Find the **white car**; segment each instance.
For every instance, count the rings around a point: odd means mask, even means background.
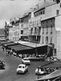
[[[28,70],[28,66],[27,66],[24,64],[19,64],[17,69],[16,70],[17,74],[21,74],[27,72]]]
[[[40,75],[42,75],[46,73],[45,69],[41,67],[37,67],[35,71],[35,74]]]
[[[17,55],[14,51],[13,54],[15,57]]]
[[[22,64],[23,63],[27,65],[30,64],[30,60],[29,59],[23,58],[22,60]]]

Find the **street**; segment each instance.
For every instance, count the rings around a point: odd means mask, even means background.
[[[0,46],[0,58],[5,61],[6,66],[5,69],[6,70],[0,71],[0,81],[20,81],[18,80],[23,81],[34,81],[36,77],[35,72],[36,67],[39,66],[40,62],[39,61],[35,62],[36,61],[32,62],[31,63],[29,66],[28,72],[26,74],[22,75],[17,75],[16,73],[16,69],[19,63],[20,64],[21,63],[21,59],[19,57],[13,56],[6,56],[6,52],[4,51],[3,53],[3,51]]]
[[[11,55],[13,56],[6,56],[6,52],[1,49],[1,46],[0,49],[0,59],[4,61],[5,63],[5,69],[4,70],[0,70],[0,81],[33,81],[38,77],[35,75],[35,71],[36,67],[41,66],[39,65],[43,65],[48,62],[44,61],[43,62],[41,61],[31,61],[31,63],[28,67],[28,72],[25,74],[24,74],[20,75],[22,74],[18,75],[16,74],[16,70],[17,66],[21,63],[21,59],[18,57]],[[60,66],[61,68],[61,62],[57,62],[50,64],[47,66],[52,66],[53,68],[53,64],[55,66]]]

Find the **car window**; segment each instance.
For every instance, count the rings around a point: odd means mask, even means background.
[[[25,66],[19,66],[19,68],[25,68]]]
[[[44,69],[40,67],[37,68],[42,70],[40,71],[44,71]]]
[[[28,60],[26,59],[25,59],[23,60]]]
[[[18,67],[21,68],[21,66]]]
[[[26,68],[24,66],[21,68]]]

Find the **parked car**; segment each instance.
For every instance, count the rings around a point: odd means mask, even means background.
[[[4,62],[0,60],[0,69],[4,69],[5,64],[4,63]]]
[[[44,55],[40,54],[42,55],[38,55],[35,57],[39,57],[40,60],[44,61],[46,56],[44,53]]]
[[[45,60],[48,61],[52,62],[61,61],[56,57],[49,57]]]
[[[38,56],[29,56],[24,58],[32,61],[35,61],[33,60],[38,61],[40,60],[40,57]]]
[[[29,59],[23,58],[22,60],[22,64],[23,63],[27,65],[30,64],[30,60]]]
[[[54,61],[61,61],[56,57],[51,57],[51,60]]]
[[[36,68],[35,73],[37,75],[41,75],[46,74],[46,72],[44,68],[40,66]]]
[[[23,74],[27,72],[28,70],[28,66],[27,66],[24,64],[19,64],[16,70],[17,74]]]
[[[55,69],[54,68],[44,67],[39,66],[39,67],[36,68],[35,73],[35,74],[39,75],[43,75],[48,74],[54,71]]]

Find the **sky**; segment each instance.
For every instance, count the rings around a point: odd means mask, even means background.
[[[31,8],[35,6],[35,4],[36,4],[42,0],[0,0],[0,28],[4,28],[4,22],[7,21],[12,18],[16,17],[20,17]]]

